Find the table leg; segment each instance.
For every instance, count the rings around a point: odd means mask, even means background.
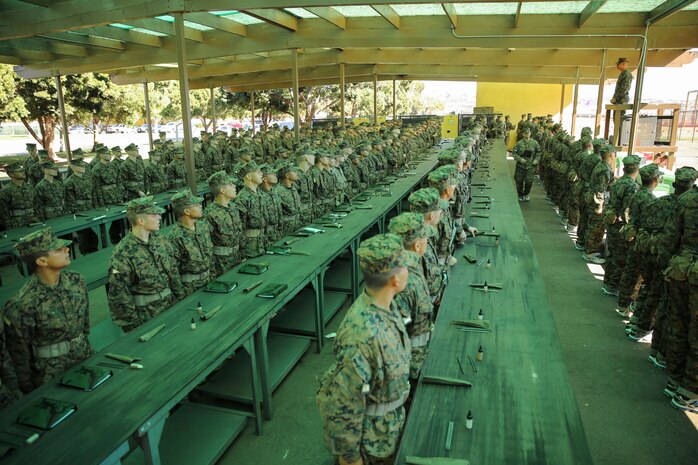
[[[255,418],[256,430],[258,435],[262,435],[262,417],[260,403],[260,393],[261,389],[258,372],[257,353],[255,349],[255,343],[249,340],[244,343],[243,348],[249,353],[251,364],[252,392],[253,408]],[[253,338],[261,331],[258,330]]]
[[[357,252],[359,246],[360,238],[357,238],[353,240],[350,246],[351,258],[351,287],[352,301],[357,300],[359,293],[359,266]]]
[[[138,430],[133,436],[135,440],[139,445],[143,451],[146,465],[161,465],[161,460],[159,450],[159,445],[165,422],[170,413],[166,412],[160,418],[154,417],[149,420],[142,426]]]
[[[315,321],[317,344],[317,352],[320,353],[322,349],[324,340],[324,276],[326,269],[322,269],[319,274],[314,277],[311,283],[315,291]]]
[[[129,446],[127,441],[123,443],[115,450],[99,463],[99,465],[121,465],[121,459],[129,450]]]
[[[254,345],[258,360],[260,381],[262,396],[263,415],[266,420],[272,419],[272,392],[269,374],[269,368],[268,351],[266,342],[269,324],[268,319],[254,334]]]

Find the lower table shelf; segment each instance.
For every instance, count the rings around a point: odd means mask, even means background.
[[[197,391],[210,396],[242,403],[252,404],[252,383],[250,377],[250,358],[246,351],[241,350],[234,358],[224,363],[219,371],[209,378],[206,383],[197,388]],[[267,336],[267,344],[269,368],[269,380],[272,391],[276,388],[308,349],[310,345],[310,338],[300,336],[270,332]]]
[[[316,336],[315,317],[315,294],[312,288],[307,288],[302,291],[291,301],[271,320],[270,325],[273,329],[292,333],[312,336]],[[330,320],[339,310],[348,298],[348,294],[342,292],[324,291],[324,299],[323,322],[326,326]]]
[[[218,460],[244,428],[247,420],[247,416],[232,410],[208,405],[189,402],[184,402],[166,421],[159,447],[161,460],[163,465],[208,465],[213,464]],[[138,448],[123,462],[127,465],[135,465],[145,463],[142,451]]]

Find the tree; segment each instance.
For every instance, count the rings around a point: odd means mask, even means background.
[[[284,114],[290,115],[292,107],[292,99],[290,89],[272,89],[264,91],[255,91],[255,111],[259,117],[265,130],[267,129],[270,122],[277,116]],[[251,93],[247,92],[230,92],[222,89],[223,97],[227,106],[232,109],[229,111],[242,110],[249,113],[251,106]]]
[[[27,111],[25,107],[24,102],[17,92],[14,77],[15,74],[10,65],[0,65],[0,121],[18,121],[22,117],[27,115]]]
[[[19,115],[21,121],[35,140],[53,157],[53,143],[55,130],[57,126],[58,112],[57,92],[54,84],[54,80],[48,78],[31,80],[23,79],[15,74],[14,79],[17,94],[23,99],[26,111],[23,115]],[[29,123],[35,120],[39,123],[40,135],[37,135]]]

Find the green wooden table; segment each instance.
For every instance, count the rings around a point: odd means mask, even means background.
[[[481,164],[489,162],[491,180],[477,171],[472,182],[492,186],[485,193],[493,198],[490,211],[468,210],[473,213],[488,213],[491,218],[468,218],[469,222],[482,230],[496,229],[501,235],[498,248],[493,237],[469,238],[464,246],[456,250],[457,264],[452,270],[435,326],[429,354],[422,375],[459,378],[472,382],[471,388],[440,386],[419,382],[407,421],[398,454],[397,464],[403,465],[407,456],[456,458],[469,460],[473,464],[571,464],[588,465],[592,462],[574,394],[572,390],[538,264],[516,197],[502,141],[496,141],[490,151],[480,160]],[[491,325],[491,333],[462,332],[450,322],[456,320],[477,319],[480,308]],[[486,282],[503,284],[502,292],[485,292],[472,289],[469,284]],[[473,429],[466,429],[467,411],[473,412]],[[450,451],[446,447],[449,422],[453,422]],[[482,265],[470,264],[463,257],[464,253],[476,258]],[[484,353],[483,361],[476,361],[476,355],[481,345]],[[487,258],[491,260],[491,269],[486,268]],[[483,195],[477,187],[473,194]],[[459,358],[464,372],[459,368]]]
[[[292,245],[295,249],[310,252],[310,256],[264,256],[250,261],[268,261],[270,269],[261,276],[243,275],[233,269],[223,277],[238,281],[238,287],[231,294],[213,294],[200,291],[179,302],[169,310],[107,346],[84,363],[112,362],[103,355],[110,352],[142,358],[143,370],[114,369],[114,377],[91,393],[69,389],[53,383],[43,386],[4,411],[0,417],[0,431],[18,431],[13,424],[19,412],[42,396],[77,403],[78,411],[55,429],[45,433],[34,445],[22,447],[4,462],[38,465],[45,464],[78,463],[82,464],[117,463],[127,450],[127,441],[131,436],[142,446],[147,464],[161,464],[158,446],[167,424],[169,412],[226,360],[242,348],[248,355],[253,412],[258,432],[262,429],[262,405],[265,417],[272,418],[271,392],[273,383],[269,376],[269,363],[267,351],[267,333],[270,319],[310,282],[316,291],[317,339],[320,346],[323,339],[323,278],[329,264],[348,247],[351,251],[351,294],[358,295],[358,265],[355,254],[362,234],[378,223],[382,231],[386,216],[392,209],[398,209],[401,201],[426,175],[436,163],[437,152],[432,150],[409,177],[397,179],[390,189],[393,196],[375,197],[368,202],[374,207],[369,210],[355,210],[344,220],[342,229],[327,229],[325,233],[302,239]],[[255,292],[244,294],[242,289],[260,280],[287,283],[288,289],[272,301],[255,297]],[[221,310],[210,321],[198,321],[197,330],[190,330],[190,320],[199,301],[206,310],[221,305]],[[162,332],[146,343],[138,342],[138,337],[161,324],[166,324]]]

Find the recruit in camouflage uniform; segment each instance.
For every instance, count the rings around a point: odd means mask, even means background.
[[[516,186],[519,200],[527,200],[541,155],[539,144],[530,138],[531,133],[530,129],[525,129],[522,133],[523,139],[517,142],[512,152],[516,164],[515,175]]]
[[[38,162],[31,164],[27,171],[27,181],[33,185],[37,184],[44,178],[43,165],[52,161],[49,154],[48,150],[40,149],[42,150],[38,150]]]
[[[177,223],[167,235],[173,254],[173,258],[177,264],[181,282],[187,295],[204,286],[212,280],[215,274],[213,262],[213,243],[211,237],[209,224],[199,219],[203,217],[202,197],[193,196],[189,188],[174,194],[171,200]]]
[[[64,270],[70,263],[68,245],[72,242],[55,237],[50,228],[44,228],[21,239],[16,246],[18,252],[34,274],[13,298],[6,304],[4,314],[7,346],[14,364],[20,389],[28,393],[60,375],[92,354],[93,350],[88,339],[90,327],[88,294],[85,282],[80,273]]]
[[[638,233],[651,214],[654,203],[656,199],[652,193],[658,182],[659,173],[658,166],[653,164],[643,166],[640,170],[640,175],[643,185],[629,200],[628,211],[628,223],[623,232],[624,236],[630,243],[626,257],[626,262],[619,285],[618,312],[624,317],[630,316],[632,312],[628,307],[635,300],[644,279],[643,272],[648,271],[644,269],[642,253],[639,248]]]
[[[278,183],[278,179],[274,167],[269,164],[265,164],[260,167],[263,175],[262,182],[258,188],[258,192],[262,203],[262,210],[265,215],[266,226],[264,232],[265,241],[267,247],[275,242],[283,236],[281,221],[282,209],[281,200],[275,192],[274,188]]]
[[[625,240],[622,233],[628,221],[628,208],[631,196],[637,191],[639,187],[635,179],[637,177],[640,157],[633,155],[622,158],[622,162],[624,166],[624,175],[612,184],[609,199],[604,214],[604,221],[607,232],[606,256],[603,291],[609,295],[618,295],[618,289],[625,264],[629,242]]]
[[[317,402],[323,421],[325,443],[331,452],[345,463],[353,463],[363,459],[365,465],[392,464],[405,419],[404,402],[409,394],[410,342],[401,316],[392,301],[394,294],[401,291],[407,282],[405,253],[400,237],[388,234],[373,237],[363,242],[357,252],[362,273],[381,277],[382,286],[367,282],[367,288],[351,306],[337,332],[334,348],[336,362],[322,377],[317,396]],[[387,295],[388,303],[378,304],[372,296]],[[396,268],[404,270],[394,275]]]
[[[408,199],[411,211],[422,214],[429,226],[428,230],[429,236],[426,250],[422,258],[422,265],[424,274],[432,301],[435,301],[439,294],[443,280],[442,273],[442,268],[439,263],[436,246],[437,233],[436,228],[440,221],[441,215],[446,202],[440,199],[438,191],[434,188],[424,188],[411,193]]]
[[[599,150],[603,161],[595,166],[591,174],[589,190],[587,194],[585,207],[587,211],[588,224],[584,241],[585,247],[585,260],[597,263],[604,263],[603,259],[599,257],[599,253],[604,234],[603,211],[605,205],[608,199],[608,193],[610,185],[613,179],[613,171],[610,165],[612,161],[612,154],[613,146],[606,145]]]
[[[298,168],[289,162],[282,162],[277,165],[277,176],[280,181],[274,189],[274,192],[280,202],[281,208],[281,237],[290,234],[303,226],[300,213],[302,208],[300,195],[296,187],[298,179]]]
[[[16,162],[5,166],[4,169],[12,180],[0,190],[0,223],[3,230],[11,229],[26,226],[39,220],[38,219],[34,209],[36,195],[34,187],[25,180],[26,176],[24,168],[20,163]]]
[[[694,185],[693,189],[679,196],[677,209],[667,225],[660,246],[660,256],[671,257],[664,274],[668,281],[669,303],[670,309],[666,323],[667,368],[669,376],[669,384],[673,384],[675,395],[671,405],[682,410],[698,413],[698,190]]]
[[[212,247],[214,269],[217,277],[226,272],[241,261],[242,223],[236,205],[232,202],[237,196],[234,180],[224,171],[220,171],[213,174],[208,181],[214,201],[208,204],[204,212],[204,219],[209,223],[213,248]]]
[[[145,182],[145,169],[143,161],[138,154],[138,147],[134,144],[130,144],[125,149],[128,156],[119,166],[119,180],[124,192],[124,200],[128,201],[139,197],[145,195],[146,191]]]
[[[37,207],[36,205],[35,210],[42,221],[59,217],[64,215],[64,200],[65,192],[63,183],[57,178],[58,172],[58,165],[50,161],[42,165],[44,172],[44,178],[35,185]]]
[[[602,146],[606,145],[605,139],[596,139],[592,141],[594,151],[585,153],[580,157],[578,174],[580,179],[577,192],[580,215],[577,233],[578,237],[576,247],[579,250],[584,250],[584,242],[589,222],[588,214],[589,209],[585,208],[586,204],[587,194],[589,190],[591,175],[596,165],[601,162],[601,158],[599,152]]]
[[[402,213],[390,221],[388,229],[390,233],[400,236],[407,253],[408,281],[405,289],[395,296],[395,304],[405,320],[406,328],[410,337],[411,352],[410,379],[414,380],[418,379],[424,362],[427,356],[429,343],[433,326],[432,322],[433,306],[423,269],[421,259],[426,249],[428,242],[427,226],[422,215],[417,213]]]
[[[611,103],[617,105],[624,104],[628,104],[630,100],[629,93],[632,84],[633,78],[631,71],[627,69],[628,63],[627,58],[619,58],[616,64],[617,69],[621,71],[621,73],[617,79],[613,97],[611,99]]]
[[[449,266],[455,265],[455,259],[452,255],[452,250],[454,239],[454,235],[456,231],[450,213],[450,201],[455,191],[455,181],[453,176],[456,168],[452,165],[446,165],[440,167],[429,173],[428,178],[429,185],[439,191],[440,198],[446,202],[447,206],[442,211],[440,220],[437,227],[438,235],[436,243],[439,262],[442,265],[449,262]]]
[[[71,175],[64,184],[65,194],[65,213],[74,214],[85,211],[90,210],[94,208],[94,183],[91,174],[85,172],[88,166],[81,157],[71,159],[70,166]],[[81,253],[85,254],[91,252],[98,250],[98,241],[97,234],[90,227],[76,232],[78,239],[78,245]]]
[[[177,266],[172,257],[172,252],[163,238],[155,234],[160,228],[160,216],[165,210],[154,204],[152,197],[148,196],[132,200],[127,205],[127,217],[131,225],[131,230],[115,247],[110,260],[108,276],[108,298],[111,315],[114,322],[128,332],[161,313],[177,300],[185,297],[185,292],[180,280]]]
[[[96,206],[107,206],[119,203],[123,201],[123,193],[122,189],[118,184],[118,165],[110,161],[112,154],[106,147],[98,149],[96,157],[99,157],[99,162],[91,169],[95,190],[94,201]]]
[[[144,167],[145,193],[149,195],[154,195],[163,192],[168,189],[168,181],[165,169],[161,162],[161,156],[160,152],[156,150],[149,151],[149,158],[148,162]]]
[[[669,256],[660,253],[660,245],[663,241],[667,230],[667,225],[677,212],[678,200],[681,195],[691,189],[698,176],[698,171],[691,167],[684,166],[675,171],[674,190],[671,194],[658,198],[654,205],[653,214],[649,222],[651,227],[654,231],[651,236],[649,243],[650,252],[656,262],[657,269],[661,271],[668,267]],[[660,302],[655,321],[649,360],[660,368],[666,368],[666,346],[667,328],[666,324],[670,310],[668,291],[668,284],[662,275],[657,277],[661,284],[661,293]]]
[[[238,195],[236,201],[237,210],[238,209],[243,230],[244,244],[243,257],[248,258],[257,257],[263,255],[266,250],[266,244],[264,232],[266,227],[266,215],[263,209],[264,205],[262,199],[262,194],[259,187],[262,181],[262,173],[259,167],[254,161],[250,161],[240,168],[238,175],[244,181],[244,186]]]
[[[187,183],[186,170],[184,163],[184,155],[182,147],[178,147],[173,150],[174,158],[167,166],[166,172],[169,188],[180,189],[186,186]]]

